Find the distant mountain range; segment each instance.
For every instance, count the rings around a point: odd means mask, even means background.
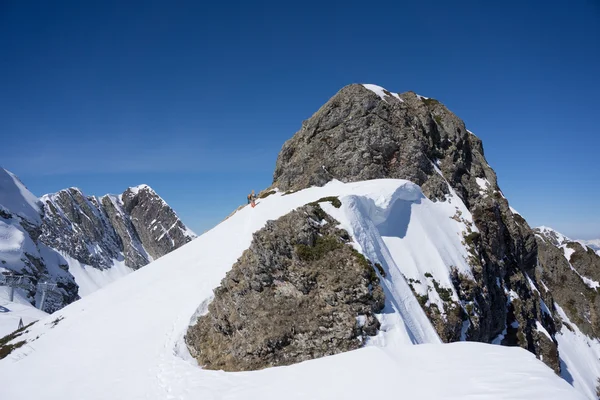
[[[140,398],[317,399],[424,398],[596,399],[600,367],[600,257],[585,243],[570,239],[547,227],[532,229],[524,218],[510,207],[484,154],[482,141],[439,101],[410,92],[396,94],[376,85],[353,84],[343,88],[315,112],[283,146],[276,160],[272,186],[259,193],[256,207],[242,207],[210,231],[134,273],[58,311],[0,343],[0,386],[9,399],[52,398],[68,399]],[[97,274],[123,265],[132,270],[185,243],[193,237],[165,203],[147,187],[130,188],[120,196],[87,197],[74,188],[37,200],[9,173],[12,193],[3,210],[3,223],[12,239],[1,243],[16,250],[4,257],[14,271],[51,275],[64,293],[54,310],[77,297],[76,262]]]
[[[147,185],[128,188],[122,195],[87,196],[75,187],[36,198],[15,175],[0,168],[0,272],[7,274],[27,275],[18,291],[33,304],[39,307],[40,293],[35,286],[41,282],[57,283],[56,289],[48,292],[43,311],[52,312],[145,265],[195,238],[195,234],[185,226],[166,202]]]

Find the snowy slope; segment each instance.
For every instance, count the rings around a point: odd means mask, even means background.
[[[445,261],[460,261],[460,225],[447,225],[436,219],[436,215],[449,219],[454,210],[442,202],[434,203],[424,198],[416,184],[399,180],[375,180],[346,184],[331,182],[324,187],[307,189],[290,195],[274,194],[260,201],[256,208],[245,207],[216,227],[190,243],[102,289],[66,307],[36,324],[18,340],[27,339],[28,343],[0,362],[0,385],[4,399],[192,399],[360,399],[368,398],[455,399],[473,398],[484,399],[582,399],[581,395],[528,352],[522,349],[472,343],[439,344],[439,339],[406,283],[399,262],[408,258],[388,247],[390,240],[443,244],[439,254],[423,259],[414,253],[409,256],[415,264],[403,273],[420,273],[430,268],[441,271]],[[387,303],[381,332],[366,348],[299,364],[253,372],[231,373],[203,370],[191,358],[182,340],[187,328],[206,308],[212,297],[212,291],[251,242],[253,233],[271,219],[275,219],[308,202],[338,194],[343,207],[336,211],[322,204],[353,236],[356,246],[375,261],[381,262],[388,275],[384,282]],[[404,230],[385,229],[390,218],[404,226]],[[433,261],[431,268],[421,265],[422,260]],[[413,347],[414,343],[431,343]]]
[[[53,311],[114,281],[194,238],[195,234],[184,225],[167,203],[147,185],[141,185],[127,190],[120,196],[107,195],[100,198],[86,195],[76,188],[70,188],[38,198],[28,190],[16,176],[0,167],[0,273],[14,273],[27,275],[28,293],[24,293],[29,303],[38,305],[40,295],[35,291],[39,280],[60,283],[58,291],[50,293],[44,305],[45,311]],[[122,199],[127,196],[127,205]]]
[[[21,293],[19,290],[15,290],[13,302],[9,302],[9,291],[8,287],[0,286],[0,338],[12,332],[18,328],[19,321],[21,318],[25,325],[43,318],[47,316],[48,314],[33,307]]]
[[[125,265],[124,261],[114,260],[112,267],[101,270],[80,262],[77,260],[65,254],[62,254],[68,265],[68,271],[74,278],[78,286],[78,293],[81,297],[86,296],[103,287],[125,276],[134,271],[133,269]]]
[[[565,380],[571,384],[590,399],[597,399],[596,387],[597,385],[597,377],[600,376],[600,343],[597,339],[593,339],[583,334],[575,324],[571,322],[560,306],[555,303],[555,306],[563,323],[561,330],[556,336],[560,348],[561,366],[561,374]]]

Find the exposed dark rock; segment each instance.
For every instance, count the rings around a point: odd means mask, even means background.
[[[535,321],[539,321],[553,338],[555,333],[555,326],[541,315],[534,299],[535,288],[527,280],[528,275],[536,287],[537,243],[529,226],[521,216],[513,213],[498,186],[496,175],[485,159],[481,140],[467,130],[464,123],[437,100],[424,98],[412,92],[399,94],[398,98],[390,94],[383,99],[363,86],[354,84],[344,87],[312,116],[293,137],[284,144],[277,160],[272,185],[284,191],[292,191],[315,185],[320,186],[333,179],[345,182],[382,178],[400,178],[410,180],[420,185],[425,195],[432,200],[444,201],[451,188],[455,191],[471,212],[480,234],[466,239],[466,244],[471,250],[470,262],[475,276],[471,291],[460,298],[471,306],[466,317],[456,310],[450,318],[438,318],[435,310],[426,310],[444,340],[457,340],[463,318],[469,318],[468,340],[490,342],[505,330],[514,326],[515,344],[528,349],[538,356],[553,351],[542,344],[537,333]],[[511,290],[523,301],[515,311],[507,295]],[[558,355],[542,357],[554,369],[559,371]]]
[[[42,232],[40,238],[42,242],[48,246],[63,252],[83,263],[101,269],[110,267],[114,259],[118,259],[123,246],[120,238],[116,233],[103,209],[99,208],[96,199],[86,197],[79,189],[69,188],[52,195],[45,195],[42,199],[44,210],[43,222],[41,226]]]
[[[139,268],[190,241],[195,235],[185,227],[171,208],[149,186],[143,185],[139,187],[129,189],[120,196],[107,195],[100,198],[84,196],[80,190],[75,188],[66,189],[55,194],[43,196],[42,201],[44,208],[41,241],[50,247],[60,250],[81,262],[101,269],[113,266],[113,260],[124,260],[126,265],[135,269]]]
[[[22,250],[19,258],[9,253],[5,257],[0,253],[0,272],[28,276],[22,289],[31,303],[37,305],[41,297],[35,288],[39,282],[57,283],[56,290],[47,293],[43,311],[53,312],[78,299],[78,287],[73,276],[69,272],[69,263],[64,255],[95,268],[102,269],[113,267],[115,261],[124,261],[127,266],[136,269],[190,241],[195,235],[185,227],[173,211],[152,189],[145,185],[129,189],[121,196],[107,195],[101,198],[86,196],[78,189],[72,188],[36,199],[15,176],[0,168],[0,203],[1,217],[10,228],[8,235],[22,238]]]
[[[143,185],[135,190],[129,189],[123,193],[122,197],[123,207],[136,231],[143,246],[152,258],[156,259],[168,253],[193,239],[195,236],[181,221],[170,206],[148,186]]]
[[[373,314],[383,309],[384,297],[374,266],[348,244],[349,234],[335,227],[338,223],[321,210],[318,205],[306,205],[274,221],[269,221],[265,227],[254,234],[252,244],[235,264],[215,291],[215,297],[208,307],[208,314],[201,317],[188,331],[185,339],[191,352],[205,368],[231,371],[250,370],[289,364],[355,349],[361,346],[366,336],[376,334],[380,324]]]
[[[596,288],[592,288],[584,280],[584,278],[599,282],[600,258],[593,250],[571,241],[563,236],[549,230],[539,231],[536,237],[538,243],[539,255],[538,273],[552,294],[555,301],[560,305],[571,321],[575,323],[583,333],[596,338],[600,337],[600,297]],[[570,255],[568,259],[566,258],[565,252]]]

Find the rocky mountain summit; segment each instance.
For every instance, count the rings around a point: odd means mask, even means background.
[[[186,340],[191,351],[206,368],[233,371],[259,369],[272,366],[287,365],[314,358],[359,348],[368,335],[376,335],[380,324],[373,314],[382,310],[384,305],[384,295],[372,265],[347,243],[350,239],[348,233],[336,227],[339,223],[324,213],[318,204],[310,204],[297,209],[275,221],[268,222],[266,226],[254,234],[251,246],[241,257],[215,291],[215,298],[209,306],[209,313],[202,317],[187,333]]]
[[[88,282],[76,282],[79,276],[91,281],[96,276],[103,276],[99,286],[108,283],[109,279],[102,275],[102,271],[109,272],[117,263],[129,271],[139,268],[192,240],[196,236],[181,221],[165,201],[146,185],[127,189],[122,195],[86,196],[78,188],[71,188],[37,198],[12,174],[2,169],[0,175],[2,194],[0,198],[0,228],[5,234],[0,236],[0,270],[31,276],[27,279],[29,286],[22,289],[33,304],[39,302],[39,295],[36,291],[37,282],[44,281],[57,283],[57,289],[49,293],[44,309],[51,312],[61,308],[79,298],[81,285]]]
[[[522,216],[512,209],[498,186],[496,174],[486,161],[481,140],[466,128],[465,123],[438,101],[409,92],[397,94],[374,85],[353,84],[343,88],[302,125],[301,129],[284,144],[277,159],[272,187],[289,193],[313,186],[322,186],[333,180],[352,182],[383,178],[407,179],[421,186],[423,192],[431,201],[448,202],[457,195],[473,217],[463,237],[472,277],[461,274],[449,265],[452,290],[439,286],[440,277],[425,275],[435,288],[430,288],[443,302],[443,307],[433,303],[430,295],[420,295],[410,285],[442,341],[448,342],[464,340],[503,344],[527,349],[558,373],[562,371],[557,336],[565,318],[575,321],[585,333],[597,338],[596,289],[591,282],[598,271],[594,252],[579,245],[567,244],[572,257],[570,261],[563,256],[560,240],[533,231]],[[240,259],[231,274],[217,291],[215,304],[197,325],[199,330],[187,334],[189,338],[202,338],[228,353],[232,347],[220,341],[218,332],[227,337],[227,322],[233,318],[240,327],[249,324],[244,313],[237,313],[238,308],[221,298],[229,286],[239,282],[236,271],[248,262]],[[201,355],[217,350],[195,347],[190,346],[204,364],[222,367],[229,361],[212,361]],[[271,248],[290,248],[283,235],[269,237]],[[253,360],[252,365],[272,365],[272,351],[256,351],[265,357],[262,364]],[[286,224],[288,237],[297,234],[296,227]],[[279,259],[270,259],[270,268],[278,268]],[[284,321],[275,316],[274,326]],[[453,218],[463,221],[459,211]]]
[[[553,315],[547,316],[543,304],[553,305],[551,294],[539,291],[537,264],[537,244],[533,233],[523,218],[511,210],[497,183],[496,174],[486,161],[481,140],[468,130],[463,122],[438,101],[411,92],[396,94],[376,86],[354,84],[343,88],[302,125],[301,130],[285,143],[277,159],[272,186],[285,190],[296,190],[315,185],[323,185],[333,179],[347,182],[381,178],[403,178],[419,184],[427,198],[442,201],[452,192],[456,193],[472,214],[476,231],[465,240],[473,255],[470,259],[475,278],[466,291],[455,278],[462,303],[472,302],[473,307],[463,309],[465,316],[436,325],[443,340],[450,341],[457,340],[464,317],[472,321],[465,339],[486,342],[498,340],[505,344],[524,347],[540,357],[556,371],[560,370],[556,341],[553,336],[556,331]],[[550,338],[537,330],[540,324],[549,334]]]

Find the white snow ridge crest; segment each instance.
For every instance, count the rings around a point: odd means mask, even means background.
[[[39,321],[18,339],[28,342],[0,362],[0,382],[3,398],[13,400],[38,398],[59,399],[196,399],[200,398],[257,399],[351,399],[404,397],[414,399],[532,399],[581,399],[585,398],[524,349],[467,342],[442,344],[407,283],[405,277],[425,277],[425,273],[447,274],[447,265],[458,265],[468,273],[462,239],[463,223],[452,219],[461,200],[455,197],[451,203],[430,201],[422,195],[419,187],[407,181],[384,179],[343,184],[334,180],[323,187],[313,187],[291,194],[276,193],[260,200],[256,208],[245,207],[207,233],[139,270]],[[252,235],[270,220],[276,219],[303,205],[327,196],[338,196],[343,206],[337,210],[323,202],[322,207],[348,231],[358,249],[385,269],[386,307],[380,316],[381,331],[361,349],[288,366],[249,372],[231,373],[201,369],[181,342],[193,316],[204,313],[216,287],[252,240]],[[422,244],[425,255],[413,248],[414,243]],[[34,376],[36,385],[28,384]]]

